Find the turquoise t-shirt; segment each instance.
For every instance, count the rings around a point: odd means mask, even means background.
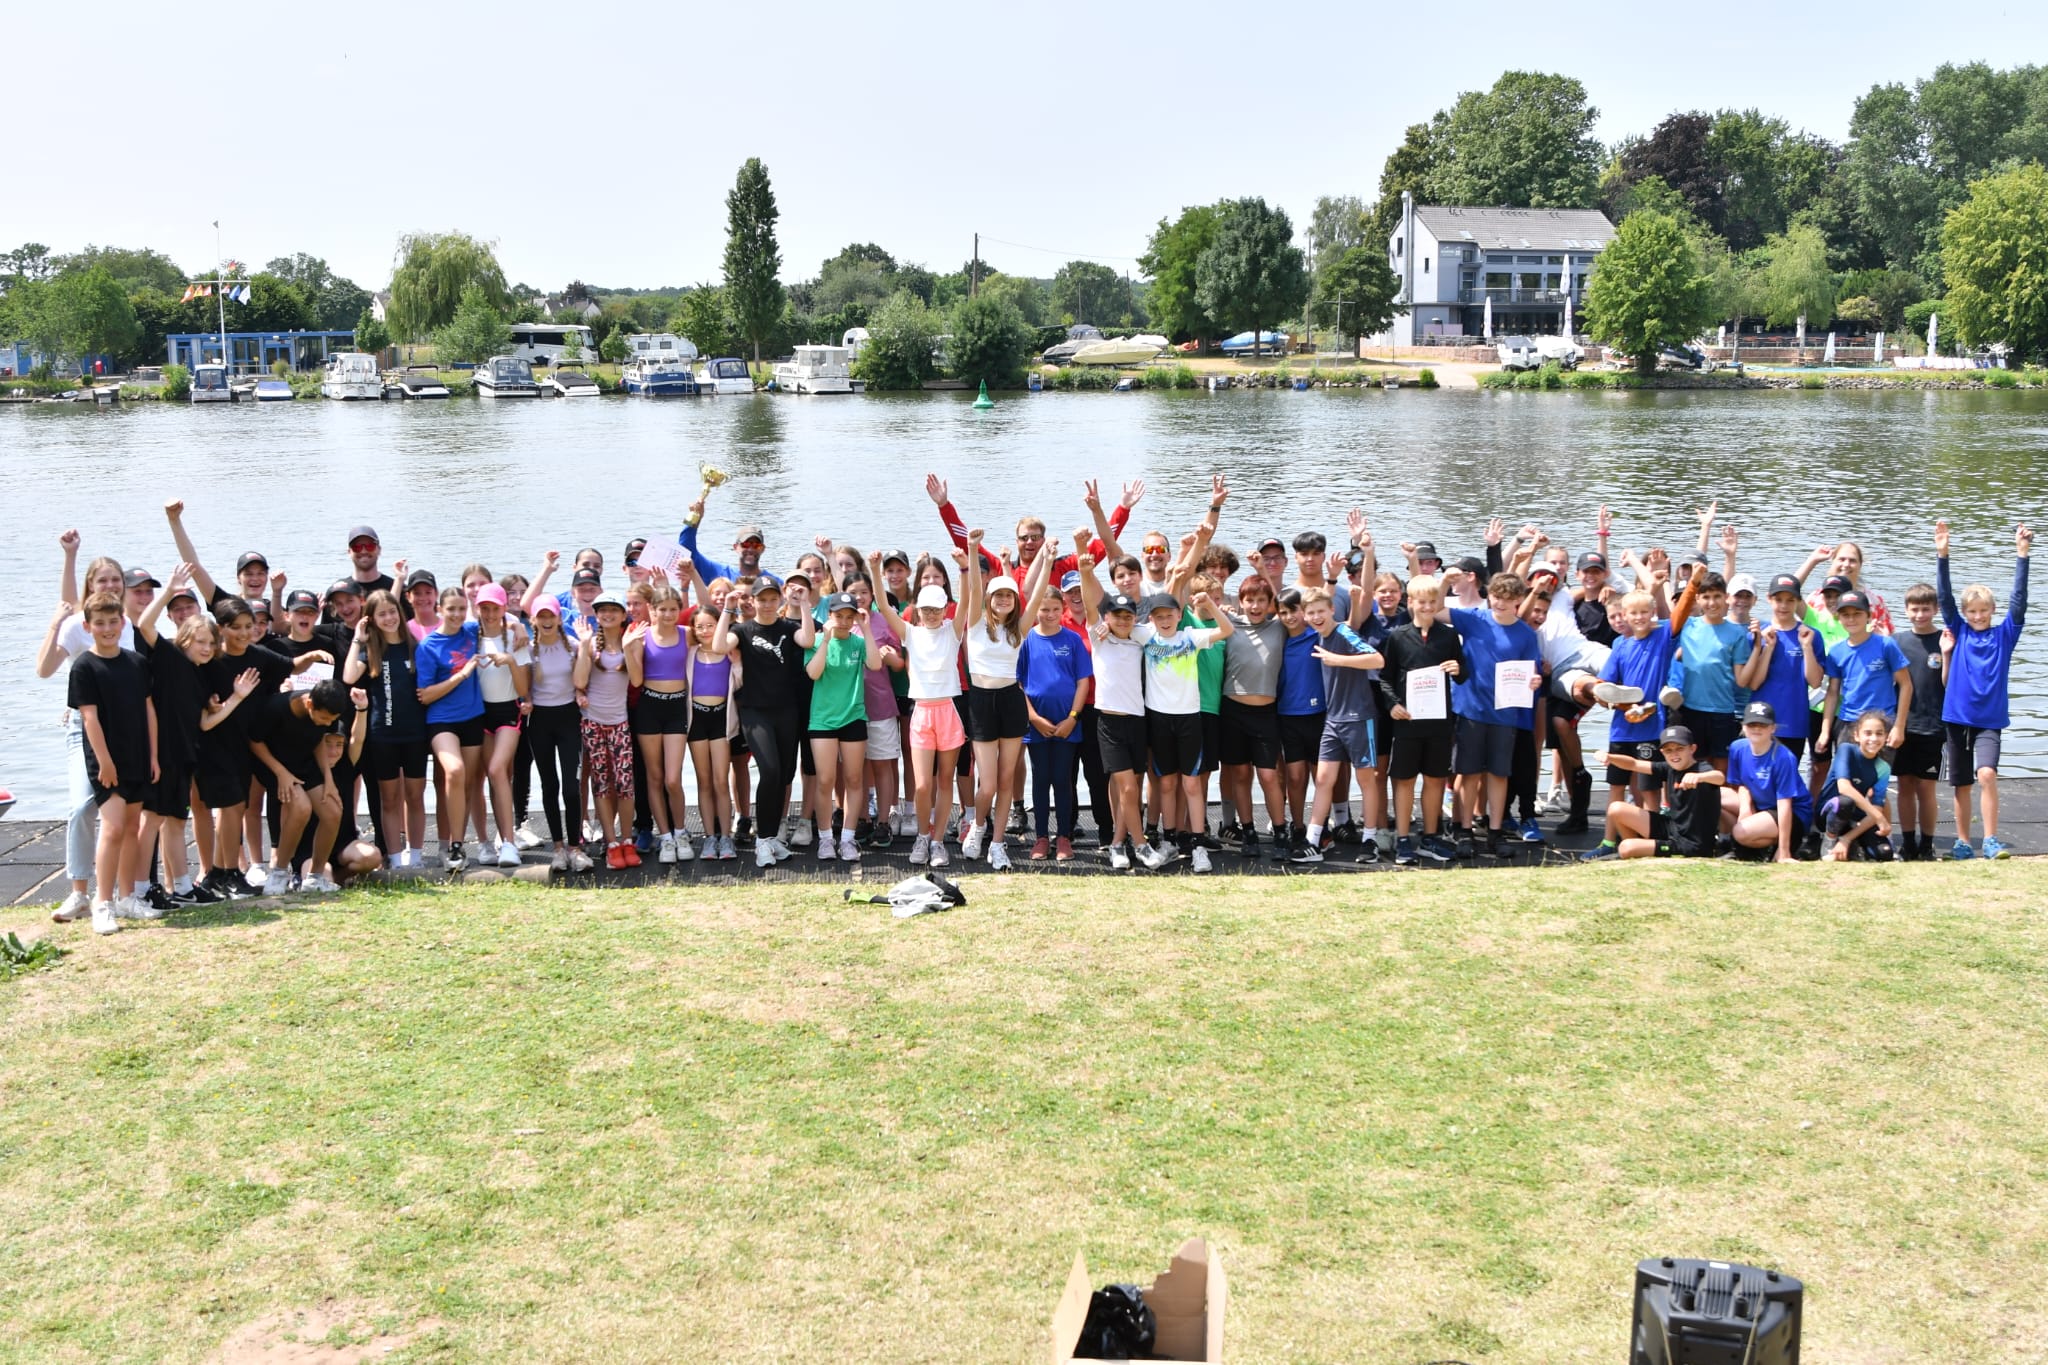
[[[820,648],[826,650],[826,665],[821,676],[814,681],[811,697],[809,728],[814,731],[833,731],[867,718],[864,697],[866,643],[860,635],[850,635],[842,639],[827,634],[820,637],[804,655],[807,667]]]

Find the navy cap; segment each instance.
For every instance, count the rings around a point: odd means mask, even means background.
[[[236,570],[238,574],[244,569],[255,564],[260,564],[268,569],[268,559],[261,553],[253,550],[245,552],[238,557],[236,564]]]
[[[908,568],[912,562],[906,551],[899,549],[891,549],[882,554],[881,563],[885,566],[893,562],[901,562]]]
[[[1665,728],[1660,735],[1658,743],[1660,747],[1667,745],[1682,745],[1691,746],[1695,744],[1694,735],[1688,727],[1681,725],[1673,725]]]
[[[1110,595],[1103,601],[1103,610],[1105,614],[1120,612],[1131,613],[1135,614],[1138,608],[1136,603],[1126,594],[1119,592]]]
[[[1269,547],[1287,549],[1286,543],[1278,537],[1267,537],[1259,542],[1255,548],[1255,552],[1262,553]]]
[[[288,594],[285,600],[284,607],[286,611],[310,610],[317,611],[320,605],[319,599],[311,590],[299,589]]]
[[[416,587],[423,585],[433,588],[439,588],[434,575],[424,568],[412,570],[407,576],[405,583],[405,589],[409,593]]]
[[[1435,559],[1441,562],[1441,556],[1432,542],[1426,541],[1417,541],[1415,545],[1415,555],[1418,561],[1424,560]]]
[[[1774,706],[1769,701],[1751,701],[1744,710],[1742,720],[1744,725],[1755,724],[1763,724],[1775,726],[1777,720]]]
[[[570,583],[572,587],[588,585],[601,585],[602,580],[599,571],[586,567],[575,570]]]
[[[1774,597],[1782,592],[1798,597],[1802,588],[1799,578],[1789,574],[1777,574],[1770,580],[1767,596]]]
[[[1835,608],[1837,614],[1853,610],[1869,614],[1871,607],[1867,595],[1858,590],[1849,590],[1841,594]]]
[[[836,592],[826,596],[823,605],[828,612],[834,612],[842,610],[858,611],[858,602],[851,592]]]
[[[352,579],[339,579],[326,591],[326,596],[330,599],[339,596],[350,595],[359,596],[363,595],[362,586]]]
[[[1854,585],[1850,579],[1841,575],[1831,575],[1824,580],[1822,587],[1823,593],[1831,592],[1842,593],[1852,591]]]
[[[1170,593],[1160,592],[1147,595],[1141,604],[1142,612],[1148,616],[1158,611],[1169,610],[1178,613],[1181,609],[1181,602]]]

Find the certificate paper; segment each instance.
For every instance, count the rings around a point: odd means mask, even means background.
[[[317,682],[333,679],[335,675],[334,666],[330,663],[313,663],[292,677],[290,683],[290,690],[297,692],[311,690]]]
[[[1518,708],[1531,706],[1533,701],[1533,681],[1536,667],[1530,661],[1504,660],[1496,664],[1494,687],[1494,703],[1497,708]]]
[[[1413,720],[1431,720],[1444,719],[1447,715],[1447,677],[1440,669],[1430,668],[1411,672],[1406,676],[1405,699],[1404,704]]]

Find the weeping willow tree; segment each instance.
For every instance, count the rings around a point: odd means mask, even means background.
[[[506,281],[491,244],[459,232],[407,234],[399,239],[386,316],[391,333],[398,338],[415,341],[452,322],[467,290],[475,287],[492,307],[503,310],[510,301]]]

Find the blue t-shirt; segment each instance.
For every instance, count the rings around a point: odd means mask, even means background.
[[[1716,625],[1696,616],[1685,623],[1678,642],[1682,651],[1683,679],[1674,665],[1671,682],[1684,693],[1684,708],[1696,711],[1737,715],[1743,703],[1735,683],[1735,669],[1749,660],[1754,645],[1748,629],[1727,619]]]
[[[1943,619],[1956,638],[1941,712],[1945,722],[1986,729],[2004,729],[2009,723],[2009,676],[2011,660],[2025,619],[2029,559],[2016,557],[2015,575],[2005,618],[1982,631],[1972,628],[1962,615],[1952,591],[1948,558],[1942,557],[1937,563],[1937,586]]]
[[[1671,661],[1677,645],[1667,622],[1658,622],[1645,637],[1618,636],[1612,644],[1610,655],[1599,676],[1602,680],[1640,688],[1645,701],[1654,705],[1668,680]],[[1617,745],[1655,741],[1665,723],[1663,709],[1659,704],[1650,716],[1641,721],[1629,722],[1625,708],[1613,711],[1610,727],[1610,743]]]
[[[1838,799],[1838,782],[1845,778],[1875,804],[1882,804],[1887,798],[1891,767],[1881,758],[1867,758],[1853,741],[1846,741],[1835,745],[1835,754],[1823,790],[1823,803]]]
[[[1093,677],[1092,658],[1080,635],[1064,626],[1056,634],[1048,636],[1035,629],[1027,633],[1019,651],[1018,680],[1033,710],[1042,718],[1057,725],[1074,709],[1074,699],[1081,680]],[[1025,743],[1080,742],[1081,728],[1078,722],[1063,742],[1041,734],[1034,726],[1026,726]]]
[[[1761,685],[1754,690],[1752,700],[1767,702],[1773,706],[1777,719],[1775,734],[1781,739],[1804,740],[1809,736],[1811,724],[1804,652],[1800,646],[1796,628],[1776,633],[1767,674]]]
[[[1325,712],[1322,667],[1313,652],[1321,640],[1315,629],[1305,629],[1298,635],[1289,637],[1284,645],[1277,701],[1278,715],[1315,715]]]
[[[1524,695],[1521,705],[1497,706],[1494,691],[1496,666],[1501,662],[1528,661],[1540,672],[1543,659],[1536,631],[1519,619],[1504,625],[1496,621],[1490,608],[1453,608],[1449,613],[1464,645],[1466,667],[1453,689],[1452,708],[1455,714],[1473,721],[1528,730],[1533,728],[1533,696]]]
[[[1895,719],[1898,711],[1898,693],[1895,674],[1906,667],[1905,656],[1891,636],[1873,633],[1859,645],[1843,640],[1828,649],[1822,668],[1827,676],[1842,679],[1838,710],[1839,722],[1845,727],[1853,724],[1865,711],[1880,711],[1889,719]]]
[[[1808,785],[1800,775],[1798,759],[1784,745],[1773,742],[1764,754],[1756,755],[1746,738],[1731,747],[1727,780],[1730,787],[1746,787],[1751,793],[1754,809],[1775,814],[1778,800],[1790,797],[1795,816],[1802,821],[1811,821],[1812,801]]]
[[[440,684],[455,674],[478,652],[480,631],[476,622],[465,622],[458,634],[450,635],[437,629],[426,635],[414,650],[418,687],[423,690]],[[427,707],[426,719],[429,724],[459,722],[482,716],[484,708],[480,680],[473,671],[466,679]]]
[[[1373,685],[1374,670],[1323,665],[1323,681],[1327,703],[1327,719],[1332,722],[1376,719],[1378,714]],[[1328,636],[1321,638],[1321,646],[1325,653],[1347,656],[1378,652],[1347,625],[1339,623]]]

